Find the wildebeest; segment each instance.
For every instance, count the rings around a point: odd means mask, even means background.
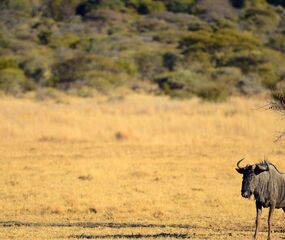
[[[269,208],[268,223],[268,240],[270,239],[271,230],[270,226],[270,222],[275,208],[282,208],[285,213],[285,175],[279,171],[271,162],[265,161],[252,165],[247,165],[244,167],[240,167],[240,163],[245,159],[241,159],[241,160],[237,162],[237,166],[236,171],[241,174],[243,174],[241,193],[242,197],[249,198],[253,195],[255,199],[256,203],[256,223],[254,237],[255,240],[257,239],[258,230],[259,226],[259,220],[262,212],[262,208]]]

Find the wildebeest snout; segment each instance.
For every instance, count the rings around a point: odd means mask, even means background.
[[[245,191],[246,192],[243,192],[241,193],[242,197],[247,198],[249,198],[249,193]]]

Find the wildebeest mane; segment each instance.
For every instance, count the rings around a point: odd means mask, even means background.
[[[273,166],[278,173],[281,174],[285,174],[281,172],[280,172],[275,165],[267,160],[265,160],[257,164],[262,166],[265,167],[267,166],[267,164]]]

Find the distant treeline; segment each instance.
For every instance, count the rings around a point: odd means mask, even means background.
[[[82,96],[91,96],[95,91],[106,94],[112,93],[117,87],[121,86],[134,90],[185,98],[196,96],[209,100],[218,101],[225,100],[228,96],[239,94],[252,95],[269,89],[279,91],[285,88],[285,0],[111,0],[1,0],[0,5],[0,89],[3,93],[18,95],[28,91],[46,90],[50,95],[56,89]]]

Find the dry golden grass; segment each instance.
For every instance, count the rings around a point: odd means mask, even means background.
[[[15,99],[1,98],[0,103],[0,193],[0,239],[56,239],[97,238],[104,235],[105,239],[118,238],[131,238],[152,239],[156,237],[174,239],[187,236],[193,239],[239,239],[250,238],[254,224],[255,211],[254,202],[242,199],[240,195],[241,177],[235,171],[236,161],[245,156],[250,162],[261,161],[265,155],[281,169],[285,170],[284,148],[282,142],[273,143],[276,132],[285,128],[285,122],[275,113],[258,108],[266,104],[267,99],[249,99],[233,98],[229,102],[220,104],[204,103],[196,99],[188,101],[177,101],[162,97],[130,95],[122,99],[68,99],[65,103],[37,102],[26,99]],[[273,221],[274,237],[282,236],[281,229],[285,227],[283,212],[278,210]],[[267,231],[264,213],[262,229]],[[261,237],[265,238],[266,233],[262,232]],[[143,225],[129,225],[134,223]]]

